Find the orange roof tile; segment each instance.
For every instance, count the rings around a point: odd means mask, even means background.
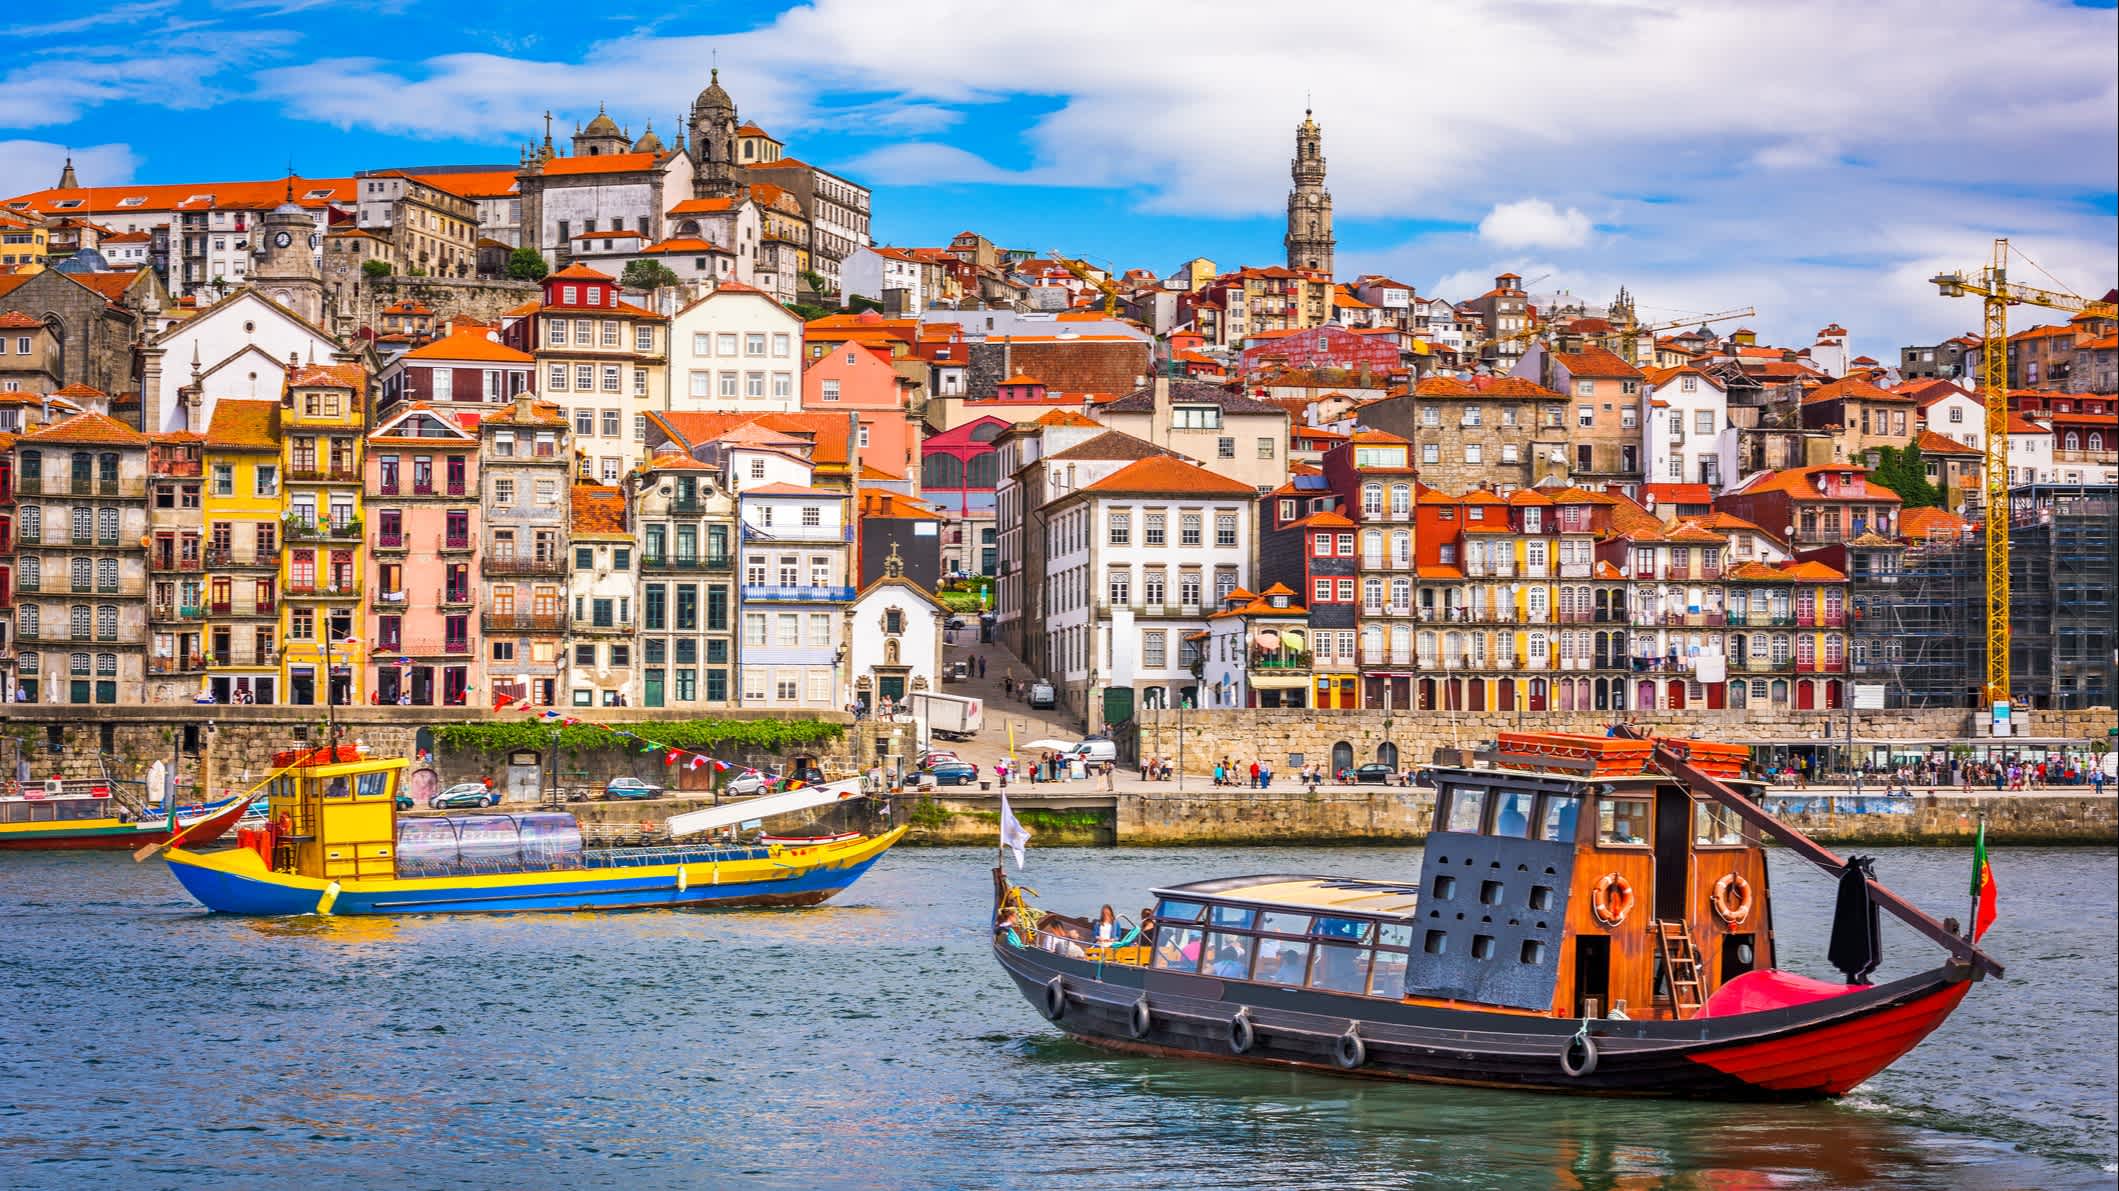
[[[1415,395],[1429,397],[1511,397],[1561,399],[1562,394],[1524,378],[1509,376],[1485,376],[1466,379],[1450,376],[1430,376],[1421,379],[1415,389]]]
[[[208,448],[232,450],[277,450],[280,444],[280,402],[273,400],[222,398],[217,403],[204,440]]]
[[[1783,564],[1780,568],[1781,573],[1788,578],[1800,581],[1813,582],[1836,582],[1845,580],[1845,574],[1822,563],[1813,561],[1800,561]]]
[[[1938,432],[1923,428],[1916,437],[1915,444],[1921,452],[1927,454],[1972,456],[1977,458],[1984,453]]]
[[[447,336],[405,353],[403,359],[414,360],[470,361],[528,365],[534,362],[533,356],[493,340],[484,330],[457,327]]]
[[[367,377],[365,369],[358,364],[344,363],[317,364],[313,363],[301,367],[286,377],[289,388],[316,387],[335,387],[352,389],[358,392],[365,388]]]
[[[543,163],[542,173],[553,176],[635,172],[658,168],[667,157],[651,152],[639,152],[580,156],[555,157]]]
[[[1907,539],[1922,539],[1938,535],[1962,537],[1973,528],[1973,523],[1942,508],[1925,507],[1904,510],[1899,517],[1899,533]]]
[[[1207,470],[1169,455],[1158,455],[1135,461],[1115,473],[1079,490],[1112,494],[1155,494],[1178,493],[1205,495],[1254,495],[1252,486]]]
[[[1552,352],[1552,359],[1555,364],[1566,369],[1571,376],[1580,379],[1640,379],[1642,372],[1608,349],[1592,345],[1574,353]]]
[[[587,265],[577,262],[548,275],[547,281],[554,279],[570,279],[607,281],[614,281],[615,277]]]
[[[571,491],[571,529],[574,534],[598,534],[621,535],[626,534],[626,500],[622,491],[616,487],[595,485],[577,481]]]
[[[1887,390],[1862,380],[1849,378],[1824,385],[1804,396],[1803,404],[1808,405],[1831,400],[1852,399],[1867,401],[1902,403],[1911,403],[1915,399],[1909,394]]]
[[[106,415],[93,412],[81,412],[49,426],[23,434],[20,441],[42,443],[71,443],[146,447],[149,441],[146,435]]]

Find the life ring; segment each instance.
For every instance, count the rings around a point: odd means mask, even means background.
[[[1232,1052],[1239,1055],[1247,1053],[1255,1043],[1255,1031],[1250,1019],[1248,1007],[1240,1008],[1230,1022],[1229,1031],[1229,1045]]]
[[[1059,1021],[1064,1014],[1066,1009],[1064,978],[1055,974],[1043,987],[1042,1013],[1050,1021]]]
[[[1593,1038],[1588,1033],[1585,1019],[1581,1028],[1569,1038],[1560,1056],[1560,1064],[1563,1072],[1572,1078],[1584,1078],[1594,1073],[1597,1068],[1600,1055]],[[1574,1057],[1579,1047],[1583,1057],[1578,1063]]]
[[[1610,873],[1601,878],[1594,888],[1591,900],[1591,908],[1598,922],[1607,927],[1616,927],[1625,920],[1634,902],[1634,894],[1630,884],[1625,878],[1615,873]]]
[[[1717,881],[1712,890],[1713,907],[1717,915],[1730,926],[1739,926],[1747,920],[1752,907],[1752,890],[1746,878],[1730,872]]]
[[[1365,1044],[1358,1032],[1358,1028],[1350,1025],[1347,1031],[1339,1036],[1335,1045],[1334,1058],[1339,1067],[1346,1070],[1354,1070],[1364,1065],[1366,1060],[1366,1051]]]
[[[1145,1038],[1152,1030],[1152,1016],[1148,1000],[1144,995],[1132,1004],[1128,1022],[1129,1031],[1135,1039]]]

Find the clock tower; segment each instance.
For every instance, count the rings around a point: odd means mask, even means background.
[[[1328,278],[1333,275],[1335,243],[1331,195],[1325,187],[1326,162],[1321,150],[1321,129],[1307,109],[1304,120],[1297,130],[1296,153],[1291,162],[1292,187],[1288,195],[1286,232],[1284,237],[1287,265],[1289,269],[1317,272]]]
[[[293,178],[289,178],[285,201],[260,219],[252,243],[252,264],[249,281],[254,289],[315,325],[323,325],[323,288],[317,256],[320,235],[313,215],[293,201]]]

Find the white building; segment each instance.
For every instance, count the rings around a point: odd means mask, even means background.
[[[1935,380],[1917,383],[1917,388],[1903,385],[1899,391],[1916,391],[1923,427],[1975,450],[1984,450],[1986,412],[1983,404],[1969,391],[1951,382]]]
[[[763,285],[756,276],[758,249],[762,235],[762,215],[748,196],[687,199],[675,205],[670,212],[667,234],[673,238],[700,239],[715,245],[733,257],[733,279],[746,285]]]
[[[813,711],[842,708],[851,701],[845,666],[848,659],[846,611],[856,595],[851,585],[851,531],[848,495],[789,484],[766,484],[744,488],[738,496],[741,580],[740,704],[747,707],[801,708]]]
[[[152,431],[204,430],[211,422],[215,404],[222,396],[276,401],[282,393],[290,361],[306,364],[331,362],[340,348],[328,333],[254,291],[245,288],[188,318],[170,323],[144,352],[143,382],[145,414]]]
[[[1642,388],[1642,426],[1645,481],[1652,483],[1703,483],[1718,489],[1725,479],[1719,450],[1722,431],[1728,426],[1726,390],[1720,381],[1693,366],[1647,370]]]
[[[1200,707],[1200,635],[1222,600],[1245,584],[1250,569],[1254,489],[1168,454],[1142,459],[1047,502],[1034,528],[1044,536],[1046,561],[1042,608],[1027,611],[1033,621],[1040,619],[1050,679],[1067,690],[1070,705],[1083,709],[1092,728],[1131,717],[1133,708]]]
[[[1202,704],[1209,708],[1305,706],[1311,682],[1311,659],[1307,612],[1291,589],[1277,582],[1255,595],[1239,588],[1223,601],[1221,609],[1210,616],[1203,644]]]
[[[2030,420],[2019,413],[2009,414],[2008,463],[2008,478],[2011,486],[2052,482],[2054,478],[2054,434],[2050,427]]]
[[[940,690],[946,611],[922,586],[904,576],[902,558],[894,551],[884,562],[884,573],[859,593],[847,612],[854,696],[872,709],[901,704],[909,693]]]
[[[898,290],[904,293],[902,313],[911,316],[920,315],[933,295],[927,293],[926,277],[934,271],[934,266],[911,253],[897,248],[861,246],[847,256],[841,265],[844,298],[862,297],[872,299],[897,312],[885,298],[887,291]]]
[[[722,411],[797,412],[801,407],[802,321],[763,291],[742,283],[726,282],[709,294],[679,309],[671,319],[669,409],[705,412]]]

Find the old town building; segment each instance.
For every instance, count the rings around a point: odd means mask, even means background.
[[[442,603],[450,612],[479,610],[488,694],[494,705],[552,706],[557,703],[567,625],[568,534],[572,516],[573,443],[566,415],[525,395],[477,422],[480,440],[477,468],[482,482],[482,532],[442,544],[444,553],[476,565],[484,590],[468,584],[462,592],[444,591]]]

